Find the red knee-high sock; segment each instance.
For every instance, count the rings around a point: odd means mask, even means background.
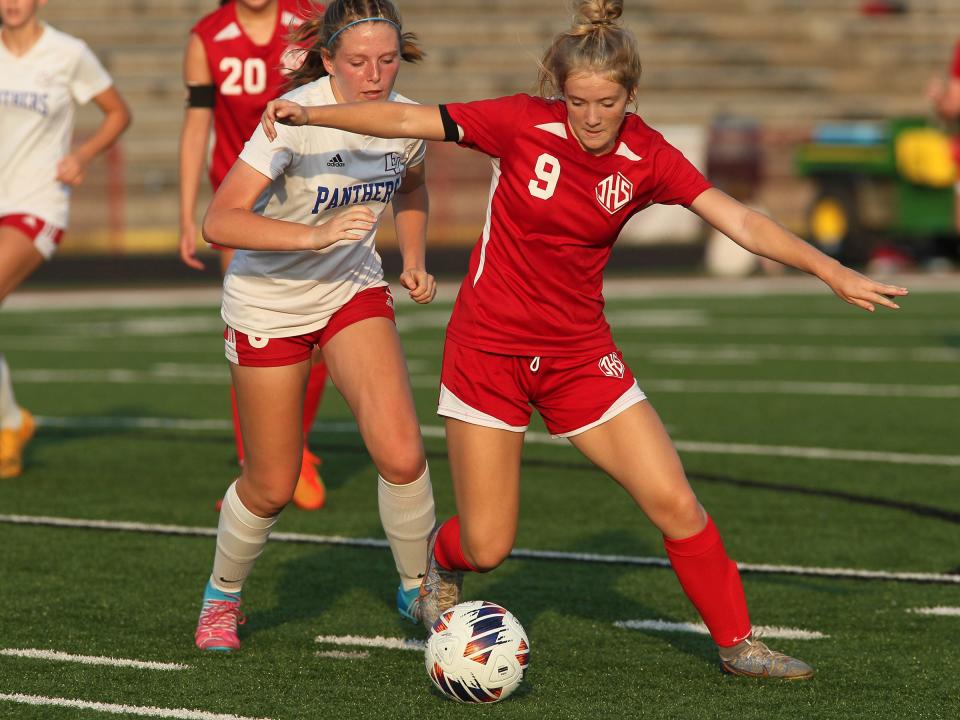
[[[241,465],[244,461],[244,449],[240,423],[237,403],[235,389],[231,386],[231,399],[234,434],[238,460]]]
[[[321,361],[315,361],[311,368],[306,393],[303,418],[303,431],[305,444],[323,396],[327,375],[327,371],[325,363]]]
[[[460,534],[460,522],[458,516],[454,516],[442,524],[438,532],[434,548],[434,557],[441,566],[449,570],[456,570],[478,572],[467,560],[463,553]]]
[[[719,533],[711,518],[707,517],[707,526],[699,533],[689,538],[674,540],[664,537],[664,544],[673,568],[685,593],[697,609],[716,644],[722,647],[730,647],[741,641],[751,633],[751,627],[744,592],[736,564],[728,557]]]

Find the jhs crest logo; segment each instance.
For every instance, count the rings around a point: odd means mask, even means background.
[[[621,173],[617,172],[601,181],[596,187],[596,196],[598,201],[610,214],[614,214],[630,201],[633,196],[634,184]]]
[[[608,377],[614,377],[620,379],[624,378],[625,366],[623,362],[616,353],[610,353],[599,360],[598,365],[602,373]]]

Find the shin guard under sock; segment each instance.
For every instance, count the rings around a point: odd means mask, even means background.
[[[732,646],[746,638],[752,632],[743,588],[736,564],[728,557],[719,533],[711,518],[707,517],[707,526],[699,533],[689,538],[674,540],[664,537],[664,544],[672,566],[686,595],[697,609],[716,644],[722,647]]]

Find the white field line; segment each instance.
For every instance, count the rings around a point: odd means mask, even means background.
[[[695,380],[662,378],[644,380],[641,386],[645,391],[671,393],[759,394],[814,396],[893,397],[915,399],[955,400],[960,397],[960,385],[940,385],[786,381]],[[123,368],[66,370],[37,368],[18,370],[12,373],[14,382],[45,384],[55,383],[164,384],[204,384],[225,385],[230,382],[229,372],[226,363],[220,365],[190,365],[162,364],[147,370],[135,370]],[[411,384],[418,388],[439,388],[440,376],[432,374],[417,374],[423,363],[411,359]]]
[[[873,462],[888,464],[960,467],[960,455],[946,455],[850,450],[810,447],[776,446],[730,443],[718,443],[680,440],[674,443],[677,449],[682,452],[716,454],[749,455],[771,457],[787,457],[800,459],[838,461]]]
[[[895,397],[915,399],[960,399],[960,385],[883,384],[836,382],[777,381],[699,380],[654,379],[644,381],[641,386],[644,390],[658,392],[740,394],[812,395],[873,397]]]
[[[926,317],[911,320],[906,316],[875,319],[868,323],[854,317],[831,317],[805,318],[760,316],[726,317],[706,317],[703,323],[695,323],[691,316],[684,321],[675,323],[648,322],[643,316],[646,311],[642,308],[632,309],[618,309],[605,314],[605,318],[615,330],[654,328],[660,333],[669,332],[687,335],[693,332],[707,336],[727,335],[742,336],[806,336],[815,337],[854,336],[883,338],[927,336],[933,334],[955,333],[960,331],[960,323]]]
[[[423,651],[426,645],[425,641],[419,640],[380,636],[370,637],[352,635],[338,636],[321,635],[315,638],[315,643],[349,647],[362,647],[418,651]]]
[[[0,693],[0,701],[4,701],[37,706],[50,706],[65,707],[102,712],[113,714],[163,718],[173,718],[177,720],[269,720],[261,718],[250,718],[236,715],[215,713],[204,711],[184,709],[162,708],[150,706],[136,706],[87,701],[65,698],[49,697],[19,694],[10,694]]]
[[[99,530],[192,537],[216,537],[217,528],[155,524],[135,522],[5,514],[0,514],[0,523],[17,525]],[[947,574],[920,572],[910,572],[765,564],[738,562],[737,567],[745,572],[840,578],[945,584],[960,584],[960,574]],[[603,564],[618,564],[670,568],[670,562],[664,557],[599,554],[514,548],[510,557],[518,559],[561,561]],[[273,532],[270,541],[309,544],[388,549],[387,540],[376,538],[357,538],[296,533]]]
[[[960,466],[960,455],[923,454],[792,446],[780,446],[677,440],[674,444],[680,452],[743,455],[837,461],[874,462],[889,464],[945,466],[950,467]],[[232,431],[232,424],[229,420],[132,417],[115,416],[111,417],[82,416],[68,417],[39,416],[35,419],[39,427],[123,429],[179,430],[192,431]],[[357,434],[356,424],[348,422],[316,422],[313,429],[319,432]],[[568,445],[568,440],[553,438],[547,433],[527,432],[524,443],[534,445]],[[445,439],[445,432],[443,426],[421,426],[421,434],[427,438]]]
[[[743,394],[774,394],[879,397],[897,397],[917,399],[955,399],[960,397],[960,386],[896,385],[883,384],[782,381],[711,381],[679,380],[667,379],[644,380],[643,389],[653,392]],[[229,374],[225,367],[211,365],[207,369],[197,366],[180,369],[169,365],[149,370],[132,370],[123,368],[78,370],[42,369],[19,370],[13,374],[16,382],[45,384],[54,383],[171,384],[206,384],[225,385],[229,383]],[[439,375],[414,374],[411,378],[412,386],[419,388],[439,388]]]
[[[935,607],[915,608],[908,609],[908,612],[924,615],[933,616],[939,616],[960,617],[960,607],[934,606]]]
[[[370,658],[370,653],[366,651],[342,651],[332,650],[330,651],[318,651],[313,654],[317,657],[322,657],[341,660],[362,660]]]
[[[630,299],[700,297],[753,297],[807,295],[829,295],[829,290],[816,278],[798,275],[785,277],[716,278],[704,277],[658,277],[610,278],[605,281],[603,290],[605,299]],[[218,283],[199,288],[159,287],[136,289],[112,289],[45,291],[21,290],[6,298],[3,312],[51,309],[151,308],[205,306],[216,308],[220,303],[222,286]],[[915,295],[923,292],[960,293],[960,273],[929,274],[911,273],[897,273],[894,277],[876,279],[908,287]],[[453,302],[459,289],[459,281],[443,281],[438,283],[436,302]],[[398,305],[413,305],[405,292],[398,291],[394,293]]]
[[[709,634],[707,627],[702,623],[680,623],[661,620],[627,620],[614,622],[614,626],[627,629],[648,630],[664,632],[683,632],[701,634]],[[830,636],[820,632],[799,629],[774,626],[754,626],[753,630],[756,636],[763,638],[806,640],[812,640],[828,638]]]
[[[682,334],[695,332],[707,335],[764,336],[887,337],[911,337],[960,332],[960,323],[930,318],[912,319],[908,322],[894,318],[865,323],[852,317],[786,318],[763,316],[737,317],[713,317],[703,311],[684,309],[639,309],[615,310],[606,314],[606,319],[616,330],[643,329]],[[223,323],[218,317],[175,316],[163,318],[128,319],[112,322],[60,322],[55,329],[61,335],[91,338],[165,337],[172,335],[194,334],[207,336],[218,335],[223,332]],[[450,319],[450,307],[425,310],[418,309],[397,314],[396,323],[401,334],[418,329],[445,328]]]
[[[630,630],[652,630],[656,632],[683,632],[696,633],[700,635],[707,635],[711,633],[703,623],[677,623],[664,620],[619,620],[613,625]],[[768,625],[754,625],[753,630],[757,637],[770,638],[776,638],[782,640],[822,640],[831,637],[815,630],[801,630],[797,628],[787,628]]]
[[[57,651],[33,649],[7,648],[0,648],[0,656],[7,656],[61,662],[70,662],[91,665],[96,665],[165,671],[170,670],[181,670],[190,669],[189,665],[136,660],[98,656],[75,655]]]
[[[743,345],[662,344],[635,342],[625,342],[618,345],[619,349],[630,357],[642,357],[662,363],[698,364],[703,363],[753,363],[765,360],[784,360],[820,363],[851,362],[856,364],[869,363],[952,363],[960,361],[960,349],[956,348],[935,346],[909,347],[858,346],[854,347],[753,344]],[[430,352],[440,352],[434,348]]]

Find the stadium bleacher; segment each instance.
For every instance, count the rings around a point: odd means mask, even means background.
[[[761,123],[766,182],[759,199],[776,217],[796,228],[811,193],[805,182],[792,176],[791,149],[815,121],[832,118],[881,117],[925,114],[924,88],[931,75],[944,69],[960,23],[960,4],[946,0],[913,0],[904,14],[872,16],[862,14],[859,0],[637,0],[626,3],[626,18],[644,48],[644,74],[638,110],[652,125],[709,124],[720,114],[747,117]],[[101,57],[134,110],[135,121],[119,149],[92,169],[88,183],[76,193],[68,252],[107,247],[129,251],[156,251],[174,247],[177,219],[177,149],[182,107],[181,57],[188,31],[197,18],[217,5],[211,0],[86,0],[82,3],[50,2],[43,14],[49,22],[86,40]],[[491,1],[459,0],[406,0],[400,3],[407,28],[417,33],[429,55],[422,65],[404,67],[398,90],[424,103],[472,99],[534,89],[537,57],[552,35],[566,26],[569,6],[564,0]],[[439,146],[432,149],[431,173],[436,182],[432,236],[438,242],[469,243],[481,221],[488,176],[486,159]],[[95,109],[84,108],[78,124],[79,133],[88,132],[99,117]]]

